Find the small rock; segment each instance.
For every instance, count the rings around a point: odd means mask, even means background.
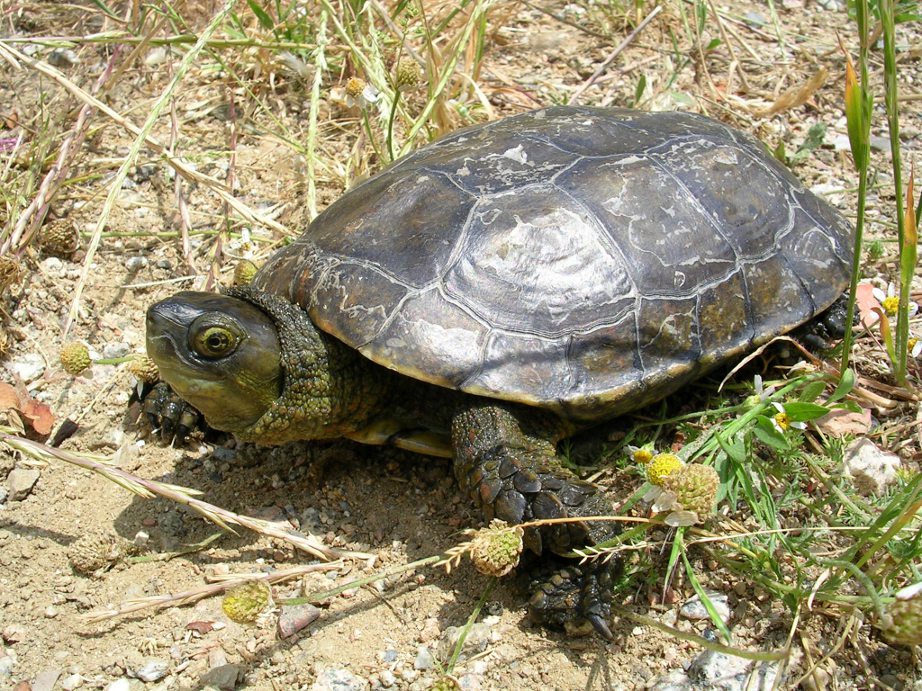
[[[45,363],[43,358],[39,355],[35,353],[26,353],[9,360],[6,364],[7,369],[22,380],[26,384],[33,382],[43,375],[45,368]]]
[[[73,67],[80,61],[76,53],[72,49],[66,48],[56,48],[49,53],[46,59],[49,64],[55,67],[64,69]]]
[[[58,275],[62,273],[64,266],[63,261],[57,257],[48,257],[41,261],[42,270],[46,273],[52,275]]]
[[[111,359],[124,357],[131,352],[131,347],[128,343],[120,342],[115,342],[113,343],[106,343],[103,347],[102,354],[104,358]]]
[[[301,604],[303,605],[286,606],[282,606],[278,621],[278,630],[281,638],[287,638],[299,632],[318,619],[321,613],[320,609],[313,605],[309,604]]]
[[[70,674],[60,681],[60,686],[65,691],[73,691],[83,685],[84,679],[80,674]]]
[[[856,489],[862,494],[866,495],[883,493],[889,485],[897,480],[897,472],[901,464],[900,458],[895,454],[881,449],[867,438],[860,438],[846,448],[843,460],[843,474],[851,478]]]
[[[691,620],[703,620],[711,618],[708,612],[700,598],[696,596],[685,602],[680,609],[680,615],[685,618]],[[706,594],[721,620],[725,624],[730,620],[730,610],[727,595],[713,591],[706,591]]]
[[[232,664],[225,664],[213,668],[201,676],[200,681],[203,687],[212,687],[226,691],[230,691],[234,689],[240,676],[241,669],[240,665]]]
[[[434,665],[434,660],[431,652],[427,646],[420,646],[414,663],[414,669],[422,671],[431,669]]]
[[[131,691],[131,686],[130,681],[126,678],[121,678],[112,682],[106,687],[106,691]]]
[[[395,675],[389,670],[386,669],[379,672],[378,677],[381,685],[385,688],[389,688],[395,685],[397,680]]]
[[[710,651],[704,651],[693,660],[688,669],[689,676],[694,680],[708,684],[709,688],[730,689],[741,690],[752,662],[743,658]]]
[[[482,622],[477,622],[472,625],[468,631],[464,641],[461,653],[458,659],[462,660],[472,655],[482,652],[486,649],[490,639],[490,627]],[[436,648],[438,660],[446,663],[451,657],[463,631],[463,627],[452,626],[445,629],[441,636]]]
[[[309,687],[310,691],[366,691],[369,686],[367,681],[357,676],[345,668],[329,667],[318,671],[316,681]]]
[[[691,681],[684,671],[680,670],[674,670],[655,680],[657,681],[650,687],[650,691],[689,691],[692,687]]]
[[[58,669],[51,669],[47,670],[44,670],[38,673],[33,680],[31,686],[31,691],[52,691],[56,683],[62,672]]]
[[[9,496],[9,492],[7,488],[3,486],[0,486],[0,508],[6,502]]]
[[[145,682],[155,682],[165,677],[169,668],[169,662],[164,660],[152,658],[144,661],[142,665],[135,673],[136,677]]]
[[[59,613],[58,609],[54,605],[49,605],[43,612],[45,618],[52,619],[57,617]]]
[[[19,624],[10,624],[4,628],[0,636],[6,644],[13,644],[23,640],[26,635],[26,631],[25,627]]]
[[[146,257],[140,256],[135,256],[128,258],[125,264],[127,269],[130,271],[138,271],[148,266],[149,261]]]
[[[11,677],[15,663],[15,656],[11,652],[5,653],[1,647],[0,649],[0,680]]]
[[[20,501],[26,498],[32,491],[40,476],[40,471],[32,468],[15,467],[9,474],[7,478],[7,483],[9,491],[9,499],[13,501]]]

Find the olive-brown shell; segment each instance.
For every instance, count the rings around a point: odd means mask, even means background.
[[[254,286],[282,294],[306,307],[315,324],[380,364],[415,378],[470,393],[548,407],[579,420],[601,419],[656,400],[712,366],[796,326],[825,309],[844,290],[850,274],[852,229],[833,208],[807,190],[753,138],[701,115],[556,106],[461,130],[413,153],[350,190],[315,219],[299,239],[277,253],[258,274]]]

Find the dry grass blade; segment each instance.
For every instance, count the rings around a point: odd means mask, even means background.
[[[287,228],[273,219],[252,209],[235,197],[223,182],[195,170],[180,159],[169,154],[166,146],[148,133],[142,133],[141,129],[129,121],[119,113],[75,84],[58,70],[45,62],[29,57],[0,41],[0,57],[13,62],[17,68],[25,65],[57,82],[83,102],[104,113],[111,119],[132,134],[139,137],[143,135],[143,142],[157,153],[162,156],[164,161],[187,180],[204,186],[217,195],[246,220],[251,223],[271,228],[285,235],[291,234]]]
[[[202,32],[198,40],[185,55],[166,88],[151,106],[148,116],[131,146],[127,155],[110,183],[108,194],[99,215],[98,220],[86,252],[81,278],[76,285],[70,311],[62,330],[66,335],[77,318],[83,291],[93,265],[93,259],[109,217],[116,203],[122,184],[127,177],[145,143],[146,139],[163,110],[170,101],[186,74],[193,66],[199,53],[205,48],[205,43],[229,15],[235,4],[235,0],[227,0],[222,9],[217,12]]]
[[[591,87],[608,68],[611,64],[634,40],[646,27],[662,10],[662,6],[656,6],[640,23],[605,59],[602,63],[588,79],[573,93],[568,101],[568,105],[575,105],[584,92]]]
[[[191,495],[202,493],[197,490],[172,485],[142,478],[100,461],[35,442],[0,430],[0,439],[10,447],[40,460],[57,459],[95,472],[143,498],[162,497],[187,507],[230,532],[234,532],[230,525],[237,525],[263,535],[281,540],[318,558],[328,561],[343,558],[366,559],[371,556],[365,553],[338,550],[325,546],[316,536],[282,528],[271,522],[238,514],[192,497]]]
[[[92,105],[86,103],[81,107],[71,132],[61,145],[57,158],[51,168],[43,179],[37,192],[30,203],[17,220],[12,232],[4,241],[0,254],[21,250],[42,223],[53,200],[64,180],[85,137],[95,109]],[[97,94],[111,77],[120,53],[117,49],[111,57],[106,68],[99,77],[93,87],[93,95]],[[24,235],[26,240],[21,243]]]
[[[218,595],[249,581],[260,580],[273,584],[284,582],[306,574],[334,570],[342,567],[342,562],[305,565],[268,574],[262,573],[234,574],[219,581],[186,591],[129,600],[116,607],[91,612],[86,615],[87,620],[94,623],[152,608],[159,609],[188,605],[208,597]]]

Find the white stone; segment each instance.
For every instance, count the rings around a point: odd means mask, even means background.
[[[8,370],[27,384],[36,380],[42,376],[45,370],[45,361],[41,356],[35,353],[25,353],[14,358],[5,364]]]
[[[861,438],[852,443],[845,451],[843,462],[843,474],[851,479],[856,489],[863,495],[882,494],[888,486],[897,480],[897,472],[901,464],[900,458],[895,454],[881,449],[867,438]]]

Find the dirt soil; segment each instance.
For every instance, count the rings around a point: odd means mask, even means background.
[[[465,624],[489,583],[465,563],[450,573],[425,567],[340,594],[324,602],[317,620],[289,638],[279,637],[272,616],[248,626],[227,619],[219,597],[94,621],[87,615],[137,599],[195,591],[215,576],[286,569],[311,562],[312,557],[282,542],[242,530],[191,553],[162,558],[206,539],[218,529],[187,508],[163,499],[141,499],[95,474],[60,462],[40,464],[5,449],[0,452],[0,486],[14,468],[41,471],[22,499],[0,495],[0,688],[181,689],[428,688],[440,675],[421,647],[435,652],[446,628]],[[31,247],[22,257],[26,278],[2,296],[11,343],[4,364],[6,381],[21,383],[60,420],[71,419],[78,429],[61,448],[105,456],[132,474],[202,490],[201,499],[233,511],[316,534],[327,544],[374,555],[275,586],[276,599],[322,590],[439,552],[459,542],[459,529],[478,523],[472,508],[455,493],[449,463],[347,443],[296,445],[273,451],[194,437],[186,445],[164,446],[133,424],[129,398],[135,385],[123,366],[96,365],[78,378],[65,374],[57,360],[66,322],[89,248],[86,236],[79,252],[59,259]],[[814,123],[827,125],[826,141],[794,170],[853,219],[853,170],[843,144],[845,128],[840,96],[845,64],[833,40],[837,31],[853,46],[853,27],[835,1],[786,0],[775,5],[786,42],[779,45],[765,4],[734,2],[724,28],[733,33],[734,56],[722,47],[681,65],[672,52],[668,30],[681,30],[676,7],[669,4],[580,99],[586,104],[629,104],[641,73],[647,76],[647,108],[683,107],[709,113],[794,153]],[[182,256],[174,184],[168,166],[148,150],[122,189],[92,263],[69,340],[83,340],[98,357],[144,352],[144,309],[177,289],[197,286],[213,264],[214,235],[194,234],[188,259]],[[469,689],[645,689],[697,657],[701,648],[650,628],[616,620],[613,642],[573,637],[529,625],[521,589],[512,578],[493,588],[484,606],[478,653],[464,658],[452,672]],[[575,5],[551,3],[556,19],[528,4],[501,3],[479,80],[497,116],[567,99],[596,69],[627,30],[606,39],[573,26],[595,22]],[[919,657],[886,645],[867,623],[847,636],[841,618],[804,610],[778,688],[791,688],[814,661],[831,654],[804,688],[922,688]],[[268,114],[237,99],[236,190],[241,200],[295,228],[302,209],[304,159],[270,132],[278,131]],[[223,180],[230,162],[226,75],[194,69],[177,93],[178,151],[201,172]],[[133,139],[109,119],[99,114],[68,185],[52,206],[52,213],[87,233],[93,230],[114,173]],[[790,611],[745,581],[715,570],[706,586],[728,595],[736,646],[758,651],[784,647],[793,623]],[[321,208],[344,191],[344,173],[354,162],[361,123],[329,93],[322,114],[318,204]],[[91,4],[48,3],[4,4],[3,35],[85,35],[112,27]],[[72,123],[75,103],[35,70],[0,65],[2,116],[25,115],[41,107],[54,122]],[[120,76],[105,102],[137,124],[170,79],[169,56],[151,47],[148,57]],[[901,87],[907,95],[903,123],[904,161],[922,149],[918,103],[920,32],[917,27],[902,33]],[[253,72],[265,106],[301,142],[307,130],[308,89]],[[661,576],[653,572],[647,585],[623,595],[623,602],[660,621],[701,633],[709,626],[676,617],[676,609],[694,593],[679,581],[663,604]],[[111,534],[146,547],[139,560],[126,558],[93,576],[81,575],[71,567],[78,539]],[[88,89],[103,69],[109,51],[87,43],[57,64],[68,78]],[[224,224],[223,202],[205,188],[186,184],[183,191],[194,230],[211,230]],[[253,226],[251,243],[237,238],[224,245],[219,281],[228,284],[235,257],[270,251],[277,232]],[[639,484],[637,472],[616,453],[598,478],[616,498]],[[892,199],[872,197],[872,214],[892,217]],[[821,68],[829,72],[823,86],[796,94]],[[155,126],[154,136],[169,141],[169,113]],[[794,102],[777,99],[789,89]],[[48,48],[34,54],[48,61]]]

